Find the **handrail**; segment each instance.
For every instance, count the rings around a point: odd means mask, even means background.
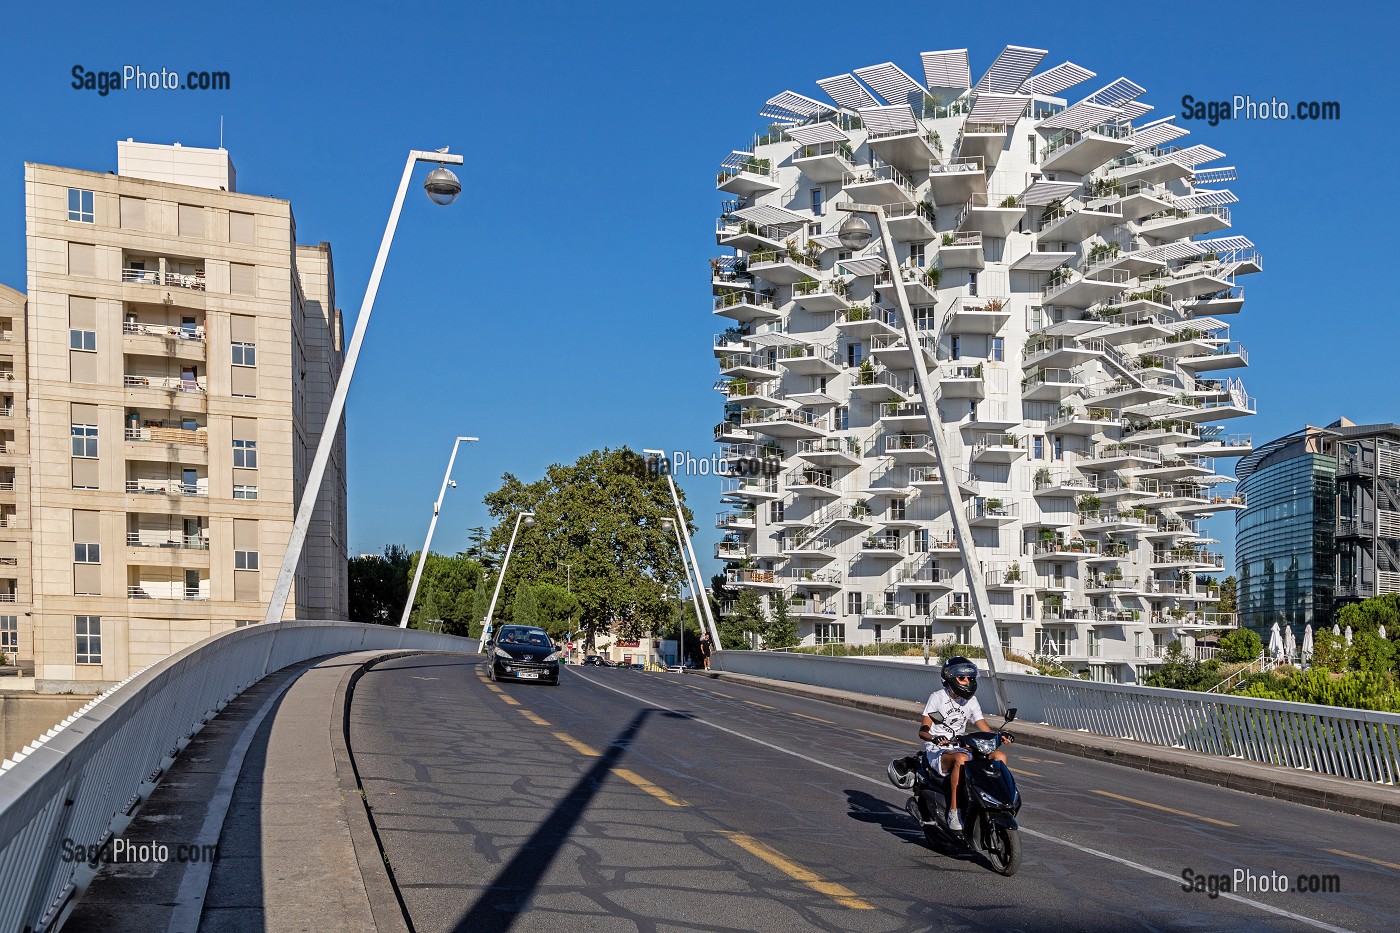
[[[239,628],[208,638],[132,675],[92,701],[10,759],[0,763],[0,878],[5,878],[5,896],[0,899],[0,930],[47,928],[94,873],[85,863],[65,859],[64,838],[93,851],[130,822],[130,816],[191,736],[231,700],[270,673],[312,657],[367,649],[478,650],[475,641],[410,629],[343,622],[298,620]]]

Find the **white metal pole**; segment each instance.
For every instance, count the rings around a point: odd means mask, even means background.
[[[986,655],[989,672],[1003,713],[1005,709],[1004,687],[997,675],[1005,664],[991,615],[982,569],[966,516],[963,511],[961,491],[951,462],[945,454],[942,431],[926,362],[923,357],[903,279],[899,269],[894,244],[882,207],[876,205],[842,204],[836,207],[844,211],[870,213],[877,218],[888,266],[898,301],[905,338],[911,352],[917,387],[925,412],[934,452],[947,496],[956,539],[968,579],[973,610]]]
[[[356,322],[352,337],[321,433],[267,611],[264,619],[266,623],[281,621],[290,592],[306,535],[318,498],[326,466],[340,426],[346,399],[401,211],[407,188],[416,162],[421,161],[449,164],[463,164],[464,156],[414,150],[409,154]]]
[[[698,581],[703,579],[688,531],[682,535],[680,528],[685,525],[685,519],[672,473],[667,468],[666,477],[676,511],[677,531],[682,537],[694,577]],[[712,650],[720,650],[719,634],[706,596],[701,602],[704,608],[704,615],[712,641]],[[644,449],[643,453],[656,455],[661,461],[665,463],[665,451],[653,449]]]
[[[423,570],[430,552],[430,546],[444,496],[450,481],[451,473],[460,444],[465,441],[474,443],[479,438],[459,436],[455,439],[440,491],[433,507],[433,511],[425,540],[415,571],[399,627],[407,628],[409,619]]]
[[[520,512],[517,517],[493,594],[484,623],[483,630],[480,641],[483,647],[489,638],[492,628],[492,622],[495,606],[501,590],[514,544],[523,519],[528,516],[533,517],[533,513],[527,512]]]
[[[675,520],[662,519],[672,526],[675,533],[679,553],[682,561],[685,578],[685,586],[690,587],[692,601],[697,617],[697,625],[704,631],[704,618],[701,613],[700,604],[700,591],[697,585],[692,580],[688,563],[685,558],[684,546],[679,526]],[[682,657],[683,647],[683,608],[682,606],[680,628],[681,636],[678,642],[678,658]],[[683,600],[685,594],[678,588],[678,599]]]

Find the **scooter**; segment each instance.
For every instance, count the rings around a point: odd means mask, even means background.
[[[948,779],[929,766],[926,754],[891,761],[888,770],[890,781],[899,787],[913,792],[905,808],[920,824],[930,845],[937,849],[950,845],[979,853],[987,859],[993,869],[1004,876],[1013,875],[1019,868],[1021,853],[1016,817],[1022,802],[1012,773],[1002,762],[989,757],[1004,741],[1005,732],[975,732],[958,737],[956,745],[967,750],[972,757],[963,764],[959,783],[957,807],[962,817],[964,829],[955,831],[948,827]],[[1016,708],[1008,709],[1007,724],[1016,718]],[[935,713],[934,722],[942,722],[942,717]]]

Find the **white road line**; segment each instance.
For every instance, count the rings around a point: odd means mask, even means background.
[[[649,706],[687,717],[696,722],[776,751],[882,787],[890,787],[887,780],[882,781],[832,764],[768,742],[605,684],[584,675],[580,672],[574,672],[587,682]],[[1084,853],[1111,861],[1155,877],[1166,879],[1180,885],[1181,877],[1152,867],[1063,839],[1022,827],[1019,831],[1029,836],[1069,847]],[[1222,892],[1219,896],[1277,916],[1284,917],[1330,933],[1356,933],[1346,928],[1337,926],[1231,893]]]

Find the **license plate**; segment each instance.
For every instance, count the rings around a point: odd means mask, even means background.
[[[521,679],[539,679],[540,673],[536,671],[523,671],[517,673],[516,676]]]

